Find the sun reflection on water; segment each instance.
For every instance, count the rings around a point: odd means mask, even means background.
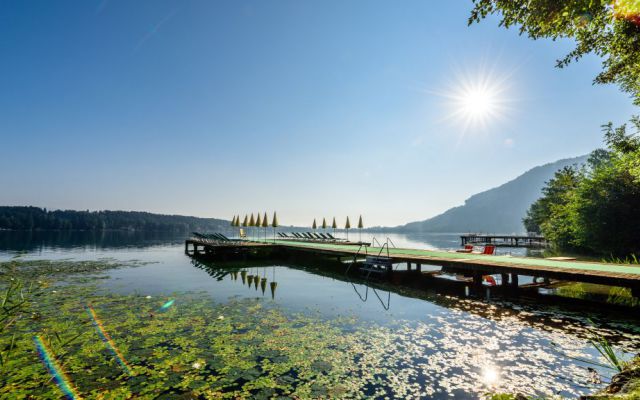
[[[498,368],[492,365],[485,365],[482,369],[482,379],[483,383],[489,386],[495,386],[499,383],[500,377],[500,372]]]

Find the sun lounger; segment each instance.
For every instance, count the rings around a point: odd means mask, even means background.
[[[474,254],[491,255],[495,254],[496,245],[485,245],[483,251],[481,252],[471,252]]]
[[[333,234],[328,233],[326,234],[330,239],[338,241],[343,241],[347,239],[337,238],[332,235]]]
[[[473,250],[474,245],[466,245],[465,244],[464,249],[460,249],[456,250],[456,252],[461,253],[471,253]]]

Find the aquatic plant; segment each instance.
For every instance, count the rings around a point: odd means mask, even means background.
[[[203,398],[370,398],[374,397],[407,398],[430,397],[456,390],[480,395],[485,388],[477,385],[482,373],[475,367],[487,360],[486,348],[478,345],[478,338],[495,337],[496,325],[485,318],[469,315],[465,320],[465,334],[455,327],[459,320],[435,312],[428,323],[398,323],[392,327],[364,323],[350,316],[324,318],[313,312],[286,312],[275,302],[259,297],[233,298],[223,303],[212,302],[207,293],[177,293],[167,296],[122,295],[100,289],[96,284],[101,276],[91,271],[76,275],[64,272],[82,268],[68,261],[61,261],[53,268],[61,273],[41,281],[40,274],[51,270],[52,263],[44,262],[40,273],[36,262],[26,269],[19,262],[12,266],[22,273],[21,277],[34,282],[31,294],[23,290],[26,301],[21,317],[0,334],[0,352],[12,349],[0,378],[0,397],[56,399],[64,395],[38,357],[33,335],[37,335],[50,346],[50,352],[82,398]],[[545,352],[521,354],[512,346],[490,356],[496,364],[513,363],[546,368],[528,368],[526,376],[504,368],[495,390],[521,390],[525,381],[541,379],[545,371],[561,366]],[[551,380],[538,384],[541,393],[547,395],[561,389],[570,394],[576,394],[566,383]],[[517,323],[510,321],[508,331],[501,331],[504,340],[509,343],[523,337]],[[108,334],[107,344],[96,332],[95,319],[85,308],[88,302],[99,318],[101,331]],[[11,284],[7,274],[0,281],[0,293],[5,293]],[[20,299],[20,291],[13,288],[7,302],[13,304]],[[250,283],[261,288],[265,279],[254,273]],[[275,276],[269,282],[273,297],[276,286]],[[573,345],[561,337],[562,349]],[[126,361],[129,371],[121,366],[118,357]],[[103,266],[96,264],[96,270],[103,271]],[[435,323],[440,329],[429,330]],[[568,366],[570,372],[580,372]],[[0,263],[0,270],[8,266]]]
[[[593,337],[590,341],[591,343],[602,356],[609,364],[613,368],[615,368],[618,372],[622,372],[627,364],[628,361],[621,358],[608,341],[604,336],[593,333]]]
[[[631,254],[623,258],[611,255],[607,258],[603,258],[601,261],[604,263],[625,264],[632,265],[640,265],[640,261],[636,255],[635,254]]]

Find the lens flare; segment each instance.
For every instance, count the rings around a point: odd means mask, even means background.
[[[126,373],[129,374],[131,373],[130,368],[126,360],[119,350],[110,336],[106,331],[102,323],[98,317],[95,311],[91,306],[87,306],[86,308],[97,330],[100,337],[110,351],[115,357],[117,362]]]
[[[167,310],[174,304],[175,300],[176,299],[171,299],[161,306],[159,310],[157,311],[162,312],[163,312]]]
[[[77,391],[60,365],[56,362],[55,357],[52,351],[40,337],[36,335],[33,339],[36,347],[37,354],[45,366],[48,372],[52,377],[57,385],[64,394],[67,399],[73,400],[81,398]]]

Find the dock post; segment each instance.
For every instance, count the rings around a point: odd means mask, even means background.
[[[515,289],[519,288],[518,287],[518,275],[514,273],[511,273],[511,286]]]
[[[418,272],[421,272],[421,263],[416,263],[416,268]]]
[[[473,282],[474,288],[479,289],[477,288],[482,288],[482,284],[483,280],[482,275],[481,273],[474,273],[473,278]]]
[[[506,273],[501,273],[501,286],[507,286],[509,282],[509,275]]]
[[[407,270],[410,271],[411,271],[412,267],[412,266],[411,262],[408,262],[407,260]]]

